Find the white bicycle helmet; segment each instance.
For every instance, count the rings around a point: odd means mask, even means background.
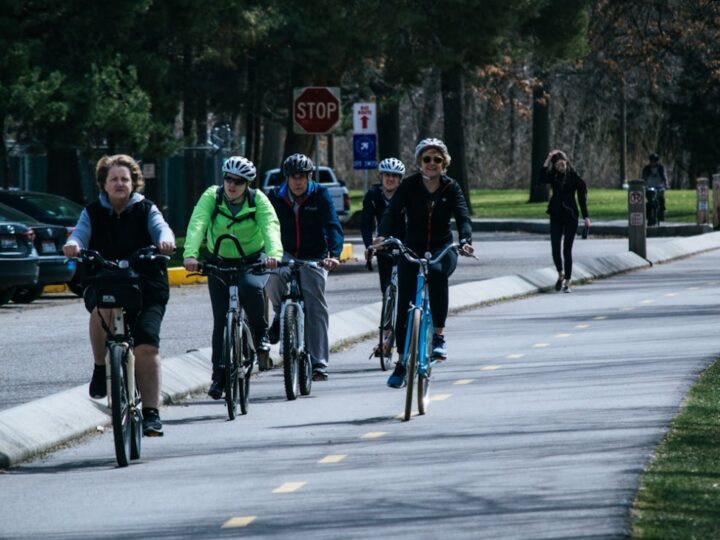
[[[392,157],[383,160],[379,163],[378,168],[378,172],[383,173],[396,174],[402,176],[404,176],[406,170],[404,164],[399,159]]]
[[[257,173],[255,165],[247,158],[240,156],[230,156],[224,163],[222,167],[222,173],[227,173],[244,178],[249,182],[254,181]]]
[[[437,138],[427,138],[420,141],[416,147],[415,152],[415,159],[417,164],[419,164],[420,158],[423,152],[430,148],[438,149],[442,154],[445,160],[444,167],[445,168],[449,167],[451,161],[451,157],[445,144],[443,141]]]

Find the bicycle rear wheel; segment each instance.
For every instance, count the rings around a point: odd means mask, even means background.
[[[237,414],[239,399],[239,357],[240,353],[238,329],[235,315],[230,313],[227,318],[223,346],[223,360],[225,367],[225,398],[229,419],[234,420]]]
[[[417,387],[418,411],[418,415],[424,415],[429,403],[429,389],[431,380],[432,336],[433,327],[428,323],[425,334],[424,358],[422,362],[427,367],[418,370],[418,389]]]
[[[251,346],[251,340],[250,331],[247,324],[243,323],[242,328],[242,332],[243,340],[239,348],[243,353],[242,363],[240,367],[240,375],[242,375],[239,380],[239,399],[240,411],[242,415],[246,415],[249,407],[249,403],[250,381],[254,363],[254,351]]]
[[[420,331],[420,318],[421,314],[419,309],[414,309],[412,315],[412,328],[408,352],[408,357],[406,367],[406,395],[404,421],[409,421],[412,415],[412,408],[414,381],[417,375],[418,346]]]
[[[111,397],[111,411],[116,459],[120,467],[126,467],[129,463],[131,452],[131,429],[130,406],[127,393],[126,371],[123,360],[125,352],[124,347],[118,344],[110,344]]]
[[[284,384],[287,400],[295,400],[299,394],[299,360],[298,345],[299,341],[297,319],[297,307],[294,305],[287,305],[284,312],[282,339],[283,351],[283,364]]]
[[[394,287],[388,286],[383,296],[383,302],[379,335],[379,354],[380,366],[383,371],[388,370],[392,363],[392,351],[394,340],[394,317],[396,297],[396,291]],[[386,343],[390,344],[387,351],[385,347]]]

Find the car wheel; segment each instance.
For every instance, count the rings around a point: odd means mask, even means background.
[[[0,305],[3,305],[9,302],[13,295],[16,289],[12,288],[8,288],[10,289],[6,289],[0,290]]]
[[[42,294],[44,286],[42,285],[34,285],[36,286],[24,287],[18,287],[13,294],[12,299],[16,303],[30,303],[34,301],[39,298]]]

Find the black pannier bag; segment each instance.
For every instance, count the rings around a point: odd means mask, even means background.
[[[86,309],[91,312],[95,307],[104,308],[124,308],[127,313],[134,313],[140,310],[142,306],[142,295],[139,274],[128,267],[123,269],[109,270],[103,269],[85,279],[86,288],[84,294],[84,298]]]

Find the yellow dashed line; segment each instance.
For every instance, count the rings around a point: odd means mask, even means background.
[[[567,333],[561,333],[557,334],[553,337],[560,338],[566,338],[571,336],[573,334]]]
[[[639,303],[644,304],[651,304],[655,302],[655,300],[651,299],[645,299],[647,300],[643,300]]]
[[[635,309],[635,307],[627,306],[629,307],[622,307],[620,311],[628,312],[630,311],[634,311]]]
[[[582,323],[584,324],[579,324],[574,327],[577,329],[587,329],[589,326],[589,324],[586,324]]]
[[[525,354],[521,353],[514,353],[506,356],[507,359],[517,359],[521,358],[525,356]]]
[[[606,320],[607,318],[607,316],[601,315],[593,318],[593,320],[599,321],[600,320]]]
[[[673,297],[678,295],[678,293],[668,293],[663,296],[667,297]]]
[[[361,436],[361,438],[366,439],[372,439],[381,437],[387,434],[385,433],[387,432],[368,432]]]
[[[700,287],[694,286],[693,287],[689,287],[685,290],[691,291],[700,290]]]
[[[303,487],[307,482],[287,482],[272,491],[274,493],[288,493],[296,491]]]
[[[234,517],[228,520],[224,523],[221,528],[235,528],[244,527],[248,525],[253,522],[256,518],[256,516],[246,516],[244,517]]]
[[[550,345],[549,343],[541,342],[542,343],[537,343],[533,345],[532,344],[532,348],[544,348],[549,346]]]
[[[430,395],[430,401],[442,401],[446,400],[451,397],[451,394],[438,394],[434,395]]]
[[[490,371],[499,369],[502,366],[496,365],[487,365],[489,366],[484,366],[480,369],[483,371]]]
[[[318,461],[318,463],[323,464],[331,464],[338,463],[348,456],[345,454],[330,454]]]
[[[475,380],[471,379],[461,379],[456,381],[452,384],[457,385],[465,385],[470,384]]]

